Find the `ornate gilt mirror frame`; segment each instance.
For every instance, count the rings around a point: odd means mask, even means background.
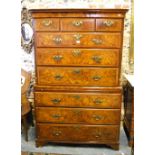
[[[130,42],[130,49],[129,60],[129,64],[132,70],[133,70],[134,60],[134,0],[131,0],[131,31],[130,35],[131,33]]]
[[[34,41],[33,33],[32,24],[32,20],[31,15],[28,11],[27,8],[23,7],[21,13],[21,45],[25,52],[30,53],[31,53]]]

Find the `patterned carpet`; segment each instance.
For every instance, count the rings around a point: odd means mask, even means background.
[[[53,153],[55,154],[51,153],[40,153],[28,152],[21,152],[21,155],[68,155],[66,154],[57,154]]]

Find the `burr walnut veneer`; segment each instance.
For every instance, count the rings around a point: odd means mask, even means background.
[[[127,10],[123,9],[43,9],[30,10],[33,18],[33,24],[35,40],[35,56],[36,72],[35,97],[36,136],[36,143],[38,147],[48,142],[66,143],[105,144],[115,149],[119,149],[120,118],[121,112],[121,106],[122,90],[120,86],[120,74],[121,66],[122,44],[124,21],[124,17]]]

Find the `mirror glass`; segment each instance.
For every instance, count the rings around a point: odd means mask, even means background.
[[[31,41],[33,35],[33,31],[31,27],[28,23],[23,23],[21,27],[21,33],[23,41],[23,44],[29,44]]]

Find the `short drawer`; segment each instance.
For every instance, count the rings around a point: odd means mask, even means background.
[[[82,107],[95,108],[93,107],[100,108],[120,108],[121,104],[121,94],[117,93],[76,93],[58,92],[35,92],[35,105],[38,106],[44,106],[63,107]]]
[[[35,29],[35,31],[59,31],[59,19],[57,18],[42,18],[38,19],[35,19],[34,23]]]
[[[42,48],[37,48],[36,53],[37,65],[45,65],[64,66],[111,66],[118,67],[119,65],[119,57],[120,53],[119,49],[78,49],[60,49]]]
[[[66,124],[65,125],[61,124],[43,124],[39,123],[38,125],[37,123],[37,138],[42,139],[46,139],[54,141],[58,141],[77,142],[95,142],[99,143],[112,141],[114,144],[114,142],[118,142],[119,138],[119,126],[115,125],[74,125],[76,124],[72,125]]]
[[[52,67],[37,67],[38,84],[43,85],[69,85],[96,86],[118,86],[119,82],[118,79],[119,69],[117,68],[100,68],[76,67]]]
[[[37,33],[36,34],[36,46],[39,47],[87,47],[102,48],[121,48],[121,33],[80,33],[75,32],[73,33],[67,32],[69,33],[47,33],[39,32]]]
[[[122,19],[110,19],[103,18],[99,19],[96,19],[96,31],[122,31],[123,23],[122,24]]]
[[[89,17],[89,19],[85,18],[63,18],[65,19],[61,19],[60,24],[61,22],[61,31],[94,31],[95,29],[95,21],[94,19],[90,19]]]
[[[63,108],[45,107],[36,107],[36,120],[37,122],[41,122],[62,123],[73,123],[92,124],[119,124],[120,122],[120,109],[94,109],[76,108]]]

